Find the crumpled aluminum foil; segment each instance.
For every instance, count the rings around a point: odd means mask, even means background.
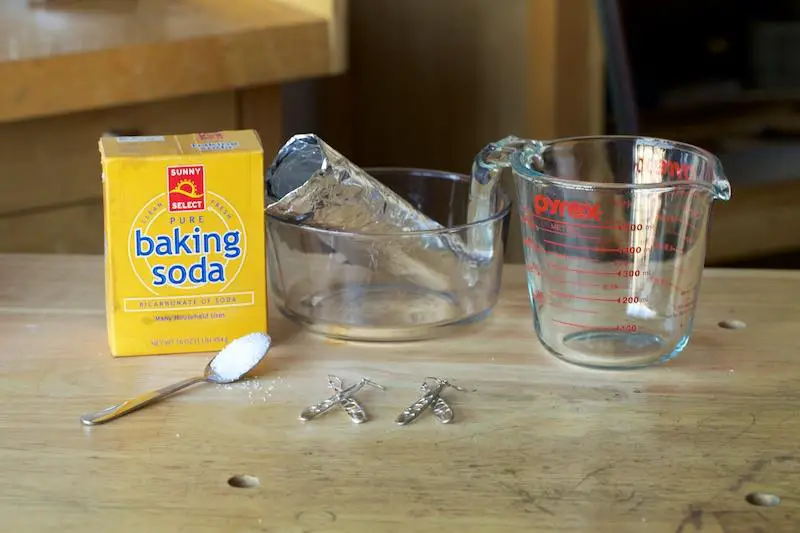
[[[265,188],[267,211],[272,216],[319,228],[364,233],[399,233],[411,231],[445,229],[442,225],[428,217],[313,134],[301,134],[291,137],[280,150],[267,170]],[[375,263],[377,255],[390,260],[380,262],[394,274],[417,280],[429,287],[444,291],[453,290],[455,285],[471,287],[477,282],[480,267],[492,261],[494,248],[491,236],[474,229],[466,233],[466,244],[461,235],[454,233],[436,234],[410,239],[388,239],[385,247],[368,249],[362,244],[337,241],[335,253],[343,254],[350,263],[367,265]],[[470,219],[486,216],[488,207],[469,205]],[[475,195],[482,203],[490,201],[486,186],[480,186],[480,193]]]
[[[267,171],[266,181],[267,211],[272,215],[320,228],[368,233],[394,232],[398,230],[424,230],[443,229],[441,225],[421,213],[403,199],[355,165],[314,134],[300,134],[292,137],[281,149]]]

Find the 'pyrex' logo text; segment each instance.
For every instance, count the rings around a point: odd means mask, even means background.
[[[168,212],[205,211],[205,178],[203,165],[167,166],[168,190]]]
[[[533,204],[535,214],[542,216],[547,215],[560,217],[562,218],[567,217],[577,220],[591,220],[599,222],[602,215],[599,204],[594,204],[590,202],[568,201],[558,199],[554,199],[542,194],[535,195]]]

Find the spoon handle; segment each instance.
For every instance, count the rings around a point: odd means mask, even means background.
[[[105,423],[157,402],[169,395],[194,384],[206,381],[205,376],[199,376],[190,378],[174,384],[152,391],[144,393],[134,398],[93,413],[85,414],[80,417],[82,423],[86,425],[96,425]]]

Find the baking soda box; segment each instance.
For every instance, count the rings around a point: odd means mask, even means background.
[[[106,308],[109,344],[112,356],[124,356],[216,351],[230,341],[250,332],[267,332],[263,150],[257,133],[251,130],[199,134],[100,138],[99,145],[101,154],[104,207]]]

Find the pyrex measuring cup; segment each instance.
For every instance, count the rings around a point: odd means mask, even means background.
[[[622,136],[583,137],[544,141],[526,140],[511,136],[485,147],[477,157],[473,168],[475,189],[495,181],[506,167],[511,169],[517,189],[529,293],[537,336],[546,348],[560,359],[585,366],[621,369],[644,366],[670,360],[683,350],[689,339],[705,260],[708,218],[713,199],[728,200],[732,192],[718,159],[709,152],[692,146],[660,139]]]

